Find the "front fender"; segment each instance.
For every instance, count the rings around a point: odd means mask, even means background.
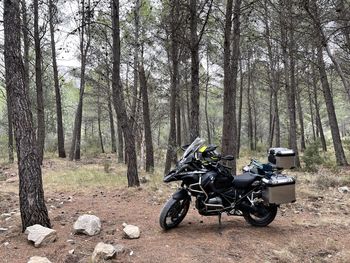
[[[183,188],[182,188],[178,190],[173,194],[172,198],[176,200],[182,200],[187,198],[190,199],[190,194],[189,196],[188,191]]]

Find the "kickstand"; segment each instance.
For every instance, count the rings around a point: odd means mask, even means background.
[[[220,213],[218,214],[219,228],[219,234],[222,235],[222,230],[221,232],[222,228],[222,224],[221,220],[222,216],[222,213]]]

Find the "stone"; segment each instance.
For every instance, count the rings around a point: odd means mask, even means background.
[[[133,225],[129,225],[125,223],[123,223],[124,230],[123,228],[123,230],[127,238],[132,239],[136,239],[140,237],[140,232],[139,227]]]
[[[123,253],[125,250],[124,246],[120,244],[116,244],[118,245],[115,245],[116,253],[117,255]]]
[[[18,181],[18,178],[16,177],[11,177],[7,179],[6,182],[7,183],[13,183]]]
[[[70,249],[72,250],[69,250],[69,254],[74,254],[75,250],[74,249]]]
[[[92,263],[100,263],[105,262],[105,260],[111,259],[115,257],[117,252],[116,248],[112,245],[110,244],[106,244],[102,242],[101,242],[97,244],[91,257]]]
[[[349,193],[350,189],[349,191],[349,187],[345,186],[341,187],[339,187],[338,190],[340,193]]]
[[[54,230],[37,224],[26,228],[25,233],[26,234],[28,234],[28,237],[27,237],[29,241],[33,241],[35,247],[39,247],[46,244],[54,242],[57,238],[57,232]]]
[[[93,215],[89,215],[85,214],[81,216],[80,216],[74,224],[74,232],[77,233],[82,233],[91,236],[99,234],[101,230],[101,223],[100,219],[97,216]]]
[[[8,228],[4,228],[0,227],[0,233],[4,233],[4,232],[8,231]]]
[[[5,219],[11,217],[11,213],[4,213],[0,215],[0,217],[1,219]]]
[[[31,257],[27,263],[50,263],[52,262],[45,257],[34,256],[32,257]]]

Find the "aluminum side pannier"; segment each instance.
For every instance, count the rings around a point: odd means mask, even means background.
[[[276,205],[287,203],[291,203],[296,201],[295,186],[295,179],[292,177],[280,174],[274,175],[269,179],[265,178],[261,180],[265,183],[265,187],[263,190],[262,195],[265,202],[271,204],[278,204]]]
[[[272,165],[279,169],[290,169],[295,167],[295,153],[292,149],[282,148],[270,148],[268,154],[269,152],[268,160]]]

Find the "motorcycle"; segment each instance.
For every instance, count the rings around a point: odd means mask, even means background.
[[[286,203],[290,203],[295,201],[295,182],[294,178],[284,175],[280,172],[284,169],[288,169],[293,167],[295,154],[292,150],[281,148],[271,148],[269,151],[269,164],[263,164],[255,160],[245,167],[242,175],[232,177],[230,168],[220,162],[233,160],[233,156],[229,155],[225,156],[221,156],[216,150],[217,146],[213,145],[206,145],[203,139],[197,138],[189,145],[183,146],[184,153],[181,158],[177,163],[175,168],[166,175],[163,180],[166,183],[177,181],[181,181],[181,186],[171,197],[166,203],[161,211],[159,220],[161,228],[168,230],[178,226],[184,219],[189,209],[192,198],[195,198],[195,206],[201,216],[218,216],[220,226],[221,224],[221,214],[225,213],[230,216],[243,216],[246,221],[253,226],[264,227],[268,225],[275,219],[279,205]]]

